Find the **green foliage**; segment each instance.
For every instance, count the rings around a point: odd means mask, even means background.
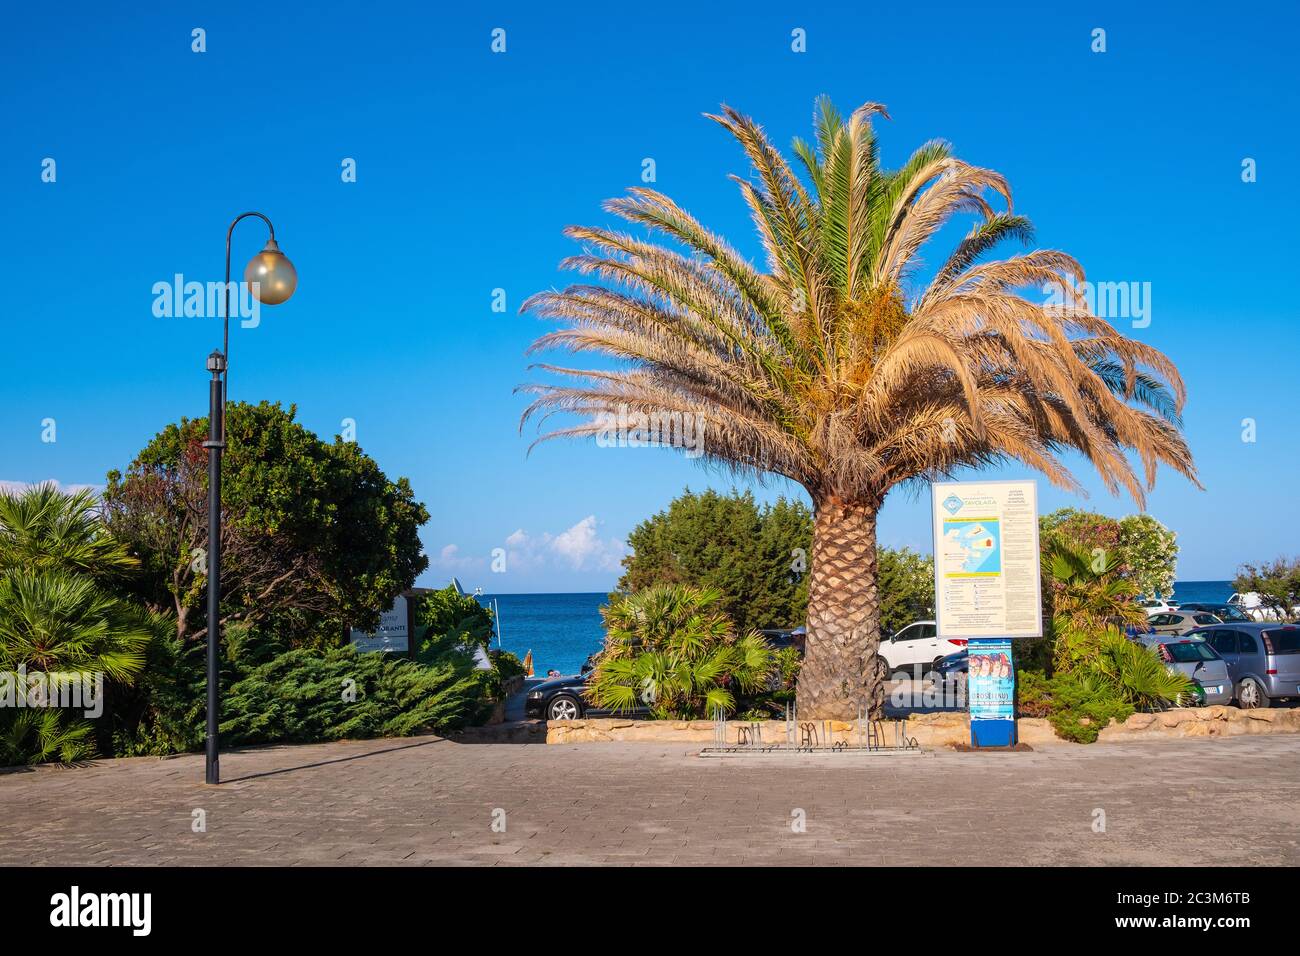
[[[1053,707],[1049,719],[1058,736],[1080,743],[1094,743],[1101,730],[1113,721],[1122,722],[1134,712],[1133,705],[1124,700],[1108,685],[1091,674],[1058,675],[1053,682]]]
[[[663,511],[641,523],[627,538],[633,553],[623,559],[625,571],[617,586],[624,593],[660,585],[683,584],[719,591],[722,609],[741,632],[754,628],[794,627],[805,623],[813,530],[812,512],[803,504],[780,497],[775,504],[760,507],[749,492],[721,495],[713,491],[695,494],[688,489]],[[933,615],[933,559],[908,549],[880,548],[877,555],[882,634],[890,635],[913,621]]]
[[[416,657],[427,662],[452,649],[471,647],[476,644],[485,648],[489,646],[493,633],[493,614],[472,596],[460,594],[453,585],[420,596],[416,603],[415,616],[417,632],[424,636]]]
[[[1272,561],[1259,564],[1244,564],[1240,566],[1233,582],[1234,590],[1240,593],[1258,592],[1263,605],[1278,619],[1292,620],[1295,616],[1295,608],[1300,605],[1300,557],[1287,558],[1280,557]]]
[[[1050,628],[1054,641],[1054,666],[1059,671],[1068,671],[1090,660],[1095,654],[1102,635],[1117,625],[1145,622],[1145,613],[1134,601],[1136,588],[1132,581],[1122,576],[1118,556],[1097,546],[1090,550],[1085,545],[1064,537],[1053,537],[1044,557],[1044,566],[1052,615]]]
[[[934,615],[934,564],[932,556],[921,555],[906,547],[899,549],[880,548],[877,555],[877,588],[880,600],[880,631],[883,638],[892,635],[913,621],[930,618]]]
[[[1138,595],[1151,596],[1159,595],[1167,597],[1173,593],[1178,553],[1177,535],[1152,516],[1145,514],[1124,516],[1119,522],[1119,548],[1121,560],[1127,569],[1127,576],[1135,583]]]
[[[1169,670],[1154,651],[1125,637],[1113,628],[1103,633],[1097,641],[1095,652],[1082,666],[1049,678],[1040,673],[1020,670],[1017,683],[1017,708],[1020,716],[1048,718],[1060,737],[1082,743],[1091,743],[1111,720],[1122,721],[1139,709],[1148,711],[1193,703],[1195,686],[1184,675]]]
[[[339,634],[345,624],[371,630],[397,594],[412,586],[417,575],[427,567],[417,529],[429,519],[425,507],[415,500],[406,478],[392,482],[356,444],[337,438],[329,445],[295,421],[296,409],[264,402],[257,405],[231,403],[227,417],[227,450],[223,460],[223,622],[244,621],[264,626],[295,641],[305,635]],[[200,557],[206,548],[206,417],[168,425],[149,442],[124,474],[110,472],[104,499],[107,526],[141,557],[145,571],[137,587],[152,605],[174,609],[181,634],[198,635],[190,615],[201,616],[207,575]]]
[[[75,717],[72,713],[54,708],[25,709],[3,708],[0,712],[0,767],[36,764],[51,761],[70,763],[88,758],[95,754],[93,729],[89,721]]]
[[[489,657],[501,680],[505,681],[515,677],[524,676],[526,672],[521,660],[514,653],[504,650],[489,650]]]
[[[114,591],[117,582],[137,566],[125,547],[106,532],[95,517],[93,496],[86,493],[66,494],[42,485],[17,494],[0,494],[0,670],[52,673],[100,678],[105,694],[136,681],[159,620]],[[96,752],[92,726],[77,712],[48,707],[13,708],[0,712],[0,762],[8,764],[79,760]]]
[[[450,659],[431,666],[378,654],[359,654],[351,646],[320,651],[306,648],[290,651],[259,667],[227,690],[220,733],[232,744],[299,742],[381,736],[403,736],[426,730],[444,730],[461,726],[473,719],[483,704],[478,691],[484,676]]]
[[[98,519],[94,495],[88,489],[69,494],[60,491],[52,484],[31,487],[19,494],[0,493],[0,572],[12,570],[49,570],[88,575],[98,580],[111,579],[134,571],[139,565],[123,542],[110,535]]]
[[[618,584],[619,591],[632,592],[661,585],[684,584],[714,590],[720,595],[719,607],[741,629],[796,626],[805,620],[807,601],[808,563],[812,545],[812,515],[806,505],[780,498],[775,504],[759,507],[750,492],[721,495],[711,490],[697,494],[688,489],[664,510],[638,525],[627,538],[633,552],[622,560],[625,571]]]
[[[774,652],[755,630],[740,637],[721,607],[721,596],[715,590],[671,585],[649,588],[614,600],[603,612],[607,632],[606,643],[586,693],[596,705],[625,712],[644,702],[657,718],[705,718],[719,709],[729,714],[737,710],[737,696],[756,693],[764,689],[774,666]]]

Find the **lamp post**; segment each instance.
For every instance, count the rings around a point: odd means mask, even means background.
[[[265,248],[249,261],[243,277],[260,303],[270,305],[282,304],[293,294],[297,283],[296,269],[279,248],[271,220],[259,212],[245,212],[236,217],[227,230],[226,245],[222,349],[213,351],[208,357],[207,368],[211,375],[209,386],[209,437],[203,444],[209,455],[207,590],[207,691],[205,780],[207,784],[219,785],[219,713],[220,691],[219,662],[220,640],[220,553],[221,513],[220,509],[221,457],[226,446],[225,405],[228,394],[228,375],[231,238],[235,226],[244,218],[257,217],[266,223],[270,236]]]

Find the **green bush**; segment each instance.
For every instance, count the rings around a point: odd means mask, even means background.
[[[351,646],[321,652],[306,648],[290,651],[259,667],[229,689],[225,697],[221,727],[222,739],[232,744],[315,741],[382,736],[403,736],[425,730],[445,730],[465,725],[478,716],[483,703],[482,685],[491,672],[478,672],[450,659],[431,666],[378,654],[360,654]]]
[[[640,704],[648,705],[655,718],[704,719],[719,709],[730,714],[744,708],[739,700],[763,692],[774,665],[775,653],[756,631],[738,636],[732,622],[720,608],[721,596],[716,590],[676,586],[652,587],[613,601],[603,612],[607,631],[606,642],[587,692],[596,705],[618,711],[628,711]]]
[[[1154,651],[1113,631],[1106,631],[1096,640],[1097,652],[1085,665],[1049,678],[1041,673],[1022,670],[1018,672],[1017,709],[1021,716],[1047,718],[1061,738],[1090,744],[1111,720],[1122,722],[1137,710],[1153,710],[1192,702],[1194,685],[1183,675],[1169,671]]]

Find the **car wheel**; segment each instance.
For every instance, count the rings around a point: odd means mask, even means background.
[[[1253,678],[1247,676],[1242,682],[1238,690],[1237,697],[1240,707],[1244,709],[1269,708],[1271,701],[1261,684]]]
[[[576,697],[568,694],[561,694],[553,698],[547,709],[548,720],[570,720],[579,719],[582,715],[582,709],[581,704]]]
[[[938,669],[942,662],[942,658],[938,658],[926,667],[922,674],[922,680],[931,682],[935,687],[943,683],[943,677]]]

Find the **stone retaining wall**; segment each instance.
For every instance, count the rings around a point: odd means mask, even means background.
[[[1222,736],[1300,732],[1300,709],[1241,710],[1233,707],[1215,706],[1200,708],[1172,710],[1156,714],[1135,714],[1122,724],[1114,724],[1100,731],[1101,742],[1164,737]],[[659,721],[606,718],[547,722],[545,743],[556,744],[600,742],[661,742],[713,744],[715,724],[711,721]],[[944,712],[911,716],[905,730],[923,748],[932,749],[970,743],[969,722],[966,713]],[[1034,746],[1075,746],[1057,737],[1047,719],[1021,718],[1017,721],[1019,741]],[[856,724],[835,721],[830,723],[832,742],[856,743]],[[785,721],[763,721],[761,733],[763,741],[782,742],[787,738]],[[728,743],[734,743],[740,723],[728,722]],[[893,742],[892,721],[885,721],[885,742]]]

